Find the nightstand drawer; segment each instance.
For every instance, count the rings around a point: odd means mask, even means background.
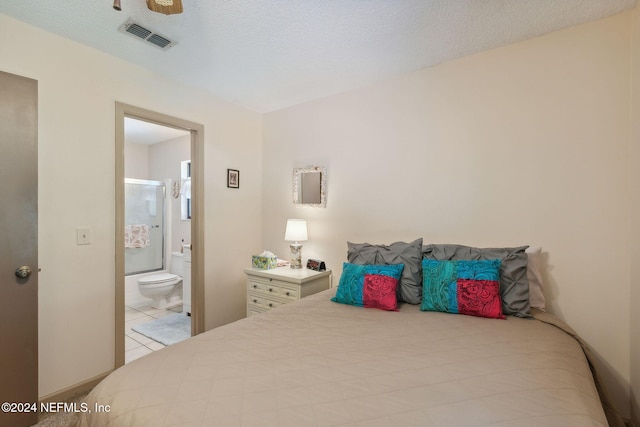
[[[330,271],[318,272],[305,269],[291,269],[286,267],[267,270],[249,269],[245,270],[247,277],[247,315],[249,316],[267,311],[278,306],[292,302],[304,297],[330,288]]]
[[[264,309],[271,309],[282,305],[282,302],[277,301],[267,298],[266,298],[261,295],[256,293],[250,292],[248,295],[248,304],[249,308]]]
[[[268,291],[268,283],[262,280],[253,278],[249,280],[248,286],[248,290],[250,291],[263,293],[267,293]]]
[[[300,292],[299,291],[299,286],[294,285],[284,282],[274,280],[255,278],[250,278],[248,285],[248,291],[255,293],[259,293],[265,296],[279,296],[291,300],[295,300],[299,299]]]
[[[279,295],[281,291],[277,283],[269,282],[268,280],[252,279],[248,282],[248,291],[256,293],[260,293],[264,295]]]
[[[296,300],[300,299],[299,289],[298,288],[292,289],[281,287],[279,289],[279,296],[292,300]]]

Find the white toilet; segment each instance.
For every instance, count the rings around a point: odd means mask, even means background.
[[[170,273],[160,273],[146,276],[138,280],[138,286],[140,293],[144,296],[153,300],[151,306],[157,309],[164,309],[176,306],[182,303],[182,278],[184,269],[183,260],[183,254],[179,252],[172,252]]]

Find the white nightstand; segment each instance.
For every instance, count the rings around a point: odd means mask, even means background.
[[[331,270],[318,272],[304,268],[300,269],[293,269],[287,266],[266,270],[253,268],[243,270],[247,275],[247,316],[267,311],[280,305],[285,304],[330,288],[331,284]]]

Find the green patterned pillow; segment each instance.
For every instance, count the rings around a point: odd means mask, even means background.
[[[423,296],[421,306],[421,310],[464,314],[473,316],[504,319],[500,295],[499,278],[500,260],[466,261],[465,260],[441,261],[424,259],[422,263],[423,277]]]

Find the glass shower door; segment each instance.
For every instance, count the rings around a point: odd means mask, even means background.
[[[125,178],[125,275],[129,275],[165,269],[164,254],[164,231],[165,183],[160,181],[141,180]]]

